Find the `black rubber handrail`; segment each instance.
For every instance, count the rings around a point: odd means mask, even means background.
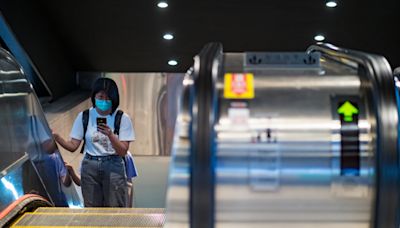
[[[6,207],[5,209],[0,212],[0,227],[10,227],[12,223],[25,213],[27,212],[31,212],[35,210],[40,207],[53,207],[54,205],[46,199],[39,195],[33,194],[25,194]]]
[[[202,50],[199,55],[195,57],[193,77],[194,81],[194,96],[192,110],[192,122],[190,140],[191,138],[190,169],[190,228],[214,228],[215,218],[215,148],[216,150],[214,126],[217,108],[217,96],[216,83],[218,75],[221,71],[222,57],[222,45],[218,43],[208,43]]]
[[[361,80],[362,89],[369,89],[367,95],[372,103],[373,115],[375,115],[376,127],[375,181],[376,189],[373,204],[374,212],[371,222],[371,227],[380,228],[386,227],[395,228],[399,227],[399,185],[400,187],[399,174],[398,131],[398,114],[395,95],[395,87],[392,72],[390,66],[385,58],[381,56],[373,55],[357,51],[344,49],[328,44],[317,44],[308,48],[308,52],[318,52],[341,63],[354,67],[349,60],[357,64],[362,76]]]

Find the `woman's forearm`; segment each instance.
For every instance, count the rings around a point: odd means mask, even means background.
[[[80,179],[75,172],[76,171],[71,170],[73,171],[70,171],[70,174],[72,179],[76,185],[81,186],[81,181]]]
[[[71,152],[74,152],[79,147],[81,140],[73,139],[72,139],[68,141],[64,139],[60,136],[58,134],[54,134],[54,137],[57,143],[59,143],[62,147]]]
[[[110,133],[109,138],[113,147],[118,155],[123,156],[125,156],[126,155],[129,148],[129,142],[125,141],[120,141],[116,135],[115,134],[111,134]]]

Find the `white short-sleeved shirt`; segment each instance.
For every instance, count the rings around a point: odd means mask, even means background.
[[[116,112],[111,115],[103,116],[98,113],[95,108],[89,108],[89,117],[87,129],[85,137],[85,145],[84,152],[94,156],[104,156],[109,155],[116,154],[115,150],[112,146],[111,142],[108,137],[97,130],[96,117],[106,118],[108,127],[114,132],[114,123]],[[125,112],[121,119],[120,128],[118,137],[120,141],[135,141],[135,134],[131,120],[129,116]],[[80,112],[74,122],[71,132],[70,137],[79,140],[83,140],[83,135],[82,112]]]

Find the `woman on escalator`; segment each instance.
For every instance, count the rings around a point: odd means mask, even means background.
[[[85,140],[84,149],[84,157],[81,168],[81,184],[85,207],[126,207],[128,204],[128,189],[124,161],[124,157],[127,153],[130,142],[134,141],[135,135],[131,120],[127,114],[123,113],[120,120],[119,133],[114,132],[114,123],[119,103],[119,96],[117,84],[112,79],[106,78],[100,78],[95,83],[93,87],[91,98],[93,106],[89,111],[86,133],[85,132],[82,119],[84,115],[82,111],[76,118],[72,128],[69,141],[65,140],[56,133],[54,133],[55,140],[63,147],[69,151],[73,152],[77,150],[82,140]]]

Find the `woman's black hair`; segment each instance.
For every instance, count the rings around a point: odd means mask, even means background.
[[[118,107],[119,105],[119,95],[118,88],[114,80],[113,80],[109,78],[100,78],[95,81],[95,82],[92,89],[91,98],[92,103],[94,108],[95,108],[95,97],[98,92],[103,91],[105,92],[112,102],[112,110],[110,115],[112,115]]]

